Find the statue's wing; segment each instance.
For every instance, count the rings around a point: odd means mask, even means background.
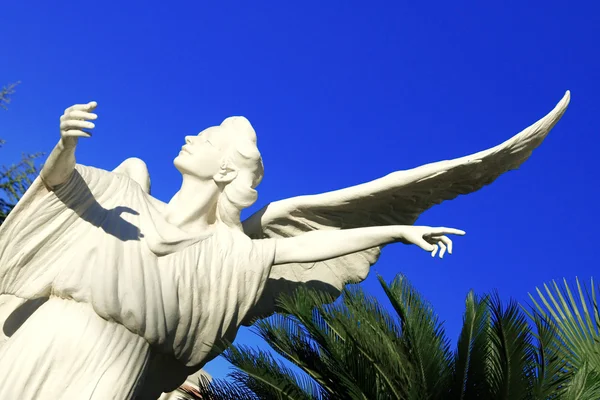
[[[425,210],[446,200],[454,199],[459,195],[473,192],[491,183],[503,173],[519,167],[541,143],[566,110],[571,96],[568,91],[555,108],[546,116],[510,139],[493,148],[460,158],[432,163],[408,170],[395,172],[374,181],[348,188],[322,194],[297,197],[271,203],[244,222],[244,230],[252,238],[282,238],[295,236],[308,231],[324,229],[342,229],[388,225],[412,225]],[[260,305],[262,315],[270,313],[268,302],[282,290],[288,290],[299,285],[325,288],[335,293],[340,291],[347,282],[364,280],[372,264],[376,262],[380,252],[380,247],[317,263],[277,265],[273,268],[265,296],[265,305]]]
[[[149,173],[146,165],[144,161],[138,158],[129,158],[124,161],[116,168],[111,172],[125,174],[131,179],[139,184],[146,193],[150,194],[150,188],[151,186]]]

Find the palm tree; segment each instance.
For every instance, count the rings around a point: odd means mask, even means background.
[[[479,297],[472,292],[467,295],[462,330],[453,352],[442,325],[431,307],[402,274],[397,276],[389,285],[379,278],[394,312],[387,311],[381,303],[357,286],[346,288],[337,302],[324,294],[302,290],[279,300],[284,313],[256,322],[255,330],[287,364],[270,352],[243,346],[230,346],[223,356],[236,367],[227,380],[200,381],[200,394],[189,398],[216,399],[520,399],[600,399],[600,348],[599,341],[600,317],[594,290],[586,299],[578,282],[579,306],[566,285],[564,295],[554,283],[554,291],[546,286],[546,295],[538,290],[539,302],[532,296],[535,306],[528,310],[511,301],[504,306],[497,294]]]
[[[533,304],[532,311],[527,314],[534,319],[539,331],[546,336],[547,347],[555,356],[560,358],[560,363],[554,365],[553,369],[542,372],[550,376],[559,376],[560,372],[566,372],[568,382],[563,382],[564,389],[562,398],[571,399],[600,399],[600,315],[594,281],[591,279],[589,288],[582,286],[579,279],[575,279],[577,290],[574,295],[566,280],[562,289],[554,280],[551,285],[545,284],[542,289],[535,288],[539,299],[530,294],[530,298]],[[560,367],[560,371],[555,370]]]

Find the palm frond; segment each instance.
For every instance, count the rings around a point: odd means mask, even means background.
[[[232,383],[224,379],[216,379],[210,380],[204,376],[200,376],[198,383],[198,390],[185,386],[183,386],[178,389],[186,395],[181,400],[258,400],[261,399],[245,386]]]
[[[323,386],[325,391],[336,398],[386,398],[392,392],[397,399],[396,386],[391,380],[395,375],[390,372],[390,365],[396,357],[396,349],[389,346],[390,338],[382,343],[370,332],[369,325],[374,325],[370,319],[375,314],[381,320],[391,321],[391,316],[384,314],[382,309],[374,310],[373,305],[358,287],[348,287],[343,292],[341,301],[327,304],[318,292],[303,290],[296,292],[296,296],[281,296],[279,307],[290,313],[301,322],[311,342],[307,347],[312,347],[315,355],[310,361],[310,366],[304,360],[299,366]],[[289,359],[297,357],[298,351],[290,358],[288,350],[284,356]],[[270,344],[280,348],[282,340]],[[266,328],[263,324],[258,327]],[[318,370],[319,376],[314,374]]]
[[[300,289],[291,294],[283,295],[278,299],[279,308],[284,312],[290,315],[301,324],[304,335],[304,340],[308,340],[314,351],[307,348],[307,352],[312,352],[315,357],[305,360],[308,375],[317,370],[319,370],[323,378],[319,380],[323,389],[332,395],[345,397],[351,399],[367,398],[362,389],[369,386],[369,375],[363,373],[359,375],[353,373],[356,369],[356,364],[364,364],[360,357],[354,358],[357,354],[351,342],[347,340],[348,335],[344,328],[339,320],[331,316],[332,310],[340,307],[339,303],[332,303],[332,297],[326,293],[305,289]],[[281,348],[281,342],[274,343],[276,351]],[[258,324],[259,328],[268,328],[264,325]],[[296,335],[296,341],[300,335]]]
[[[393,398],[408,398],[414,390],[414,379],[415,371],[411,366],[401,336],[401,330],[399,322],[390,315],[375,298],[364,293],[359,286],[346,288],[343,294],[343,302],[341,306],[331,310],[326,317],[339,322],[347,333],[352,358],[366,361],[370,366],[366,373],[360,370],[356,364],[354,375],[362,376],[364,380],[369,379],[374,382],[367,386],[363,385],[363,392],[367,392],[370,398],[379,398],[389,396]]]
[[[530,293],[530,297],[535,307],[535,311],[543,318],[551,322],[555,325],[561,341],[562,354],[571,367],[577,371],[585,362],[591,370],[600,373],[600,319],[598,311],[598,303],[595,292],[593,278],[591,282],[591,292],[585,292],[577,278],[577,285],[578,297],[574,296],[565,279],[563,291],[554,280],[552,284],[552,290],[548,285],[544,285],[545,293],[538,288],[536,289],[540,302]]]
[[[293,399],[297,400],[304,399],[310,400],[322,398],[321,391],[312,379],[304,374],[295,372],[278,361],[274,359],[272,355],[264,351],[255,349],[245,346],[230,346],[223,354],[224,358],[235,366],[236,370],[229,375],[233,382],[250,390],[260,398],[279,399]]]
[[[348,286],[336,302],[327,294],[304,289],[281,297],[278,305],[282,313],[256,323],[255,330],[281,356],[299,368],[291,369],[265,352],[242,347],[231,347],[224,355],[237,369],[229,376],[231,383],[245,388],[250,393],[260,399],[382,399],[430,400],[443,399],[475,399],[546,400],[597,399],[600,376],[594,360],[598,353],[584,354],[597,348],[600,317],[593,285],[591,293],[585,293],[578,282],[578,292],[571,292],[568,287],[561,292],[556,284],[544,294],[538,291],[541,299],[533,312],[529,313],[512,301],[504,305],[496,294],[479,298],[471,291],[466,298],[463,325],[456,351],[452,353],[440,322],[430,306],[401,274],[388,285],[379,277],[380,282],[396,313],[391,313],[375,298],[363,292],[359,286]],[[224,388],[221,393],[233,393],[234,387]]]
[[[561,400],[591,400],[600,399],[600,375],[586,362],[584,362],[575,374],[564,392],[562,392],[559,398]]]
[[[463,319],[463,326],[458,341],[454,359],[452,393],[450,398],[464,400],[485,398],[490,396],[490,390],[487,379],[486,366],[490,351],[490,339],[489,335],[490,325],[490,317],[488,297],[480,298],[470,291],[467,296],[465,303],[465,311]]]
[[[564,348],[556,327],[552,322],[544,318],[538,313],[527,313],[535,327],[535,333],[533,333],[536,343],[532,357],[531,363],[533,372],[531,377],[532,393],[534,399],[558,399],[571,378],[573,371],[568,368],[568,363],[565,359]]]
[[[267,319],[258,321],[255,326],[257,334],[261,337],[279,354],[296,365],[326,390],[334,394],[338,390],[339,380],[336,374],[336,370],[329,367],[333,362],[332,357],[320,348],[296,319],[288,315],[277,314]]]
[[[404,276],[400,273],[389,286],[379,277],[380,283],[399,317],[401,329],[401,339],[407,351],[410,363],[416,371],[415,378],[416,391],[420,393],[423,398],[443,398],[447,391],[451,377],[452,354],[450,350],[449,342],[445,335],[442,325],[434,313],[430,304],[426,302]]]
[[[531,394],[531,386],[530,381],[533,371],[531,363],[534,353],[534,347],[532,343],[532,335],[525,316],[516,302],[510,301],[504,308],[498,294],[489,297],[489,308],[491,316],[490,335],[490,355],[488,365],[488,378],[493,399],[499,399],[514,400],[530,398]]]

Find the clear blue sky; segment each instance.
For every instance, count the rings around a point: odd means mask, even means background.
[[[466,292],[472,288],[481,293],[497,288],[504,299],[526,300],[526,294],[549,279],[600,276],[597,259],[600,191],[597,163],[600,104],[600,11],[597,1],[424,2],[372,1],[236,2],[156,1],[62,2],[5,0],[0,5],[2,43],[1,84],[22,80],[9,111],[0,111],[0,136],[9,142],[0,152],[0,164],[15,161],[21,152],[50,151],[58,138],[58,119],[65,107],[78,102],[99,101],[96,136],[79,144],[78,162],[111,170],[127,157],[138,156],[149,164],[155,196],[166,201],[179,188],[179,173],[171,166],[185,136],[217,124],[229,115],[244,115],[255,125],[267,170],[257,206],[296,195],[322,192],[361,183],[397,170],[472,153],[500,143],[547,113],[568,89],[572,92],[571,107],[544,143],[521,169],[504,175],[489,188],[431,209],[418,223],[466,229],[468,235],[455,241],[455,254],[440,261],[415,248],[399,245],[389,246],[363,286],[380,295],[374,271],[389,279],[403,271],[434,306],[454,340],[458,333]],[[226,364],[218,359],[206,367],[215,376],[224,376]],[[237,338],[244,343],[258,343],[246,329]]]

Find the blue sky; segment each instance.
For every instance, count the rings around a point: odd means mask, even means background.
[[[571,107],[544,143],[520,169],[509,173],[479,192],[438,206],[424,214],[418,224],[463,228],[468,234],[456,240],[454,255],[436,261],[420,250],[399,244],[387,247],[363,287],[381,296],[374,271],[389,279],[403,271],[431,302],[454,340],[458,334],[466,292],[472,288],[481,293],[497,289],[502,297],[524,301],[535,287],[552,279],[599,276],[597,258],[599,217],[597,210],[600,188],[595,157],[599,147],[597,116],[600,111],[599,5],[593,1],[421,2],[376,1],[232,2],[59,2],[9,0],[0,5],[2,41],[0,84],[22,81],[8,111],[0,111],[0,136],[8,141],[0,153],[2,165],[18,160],[20,152],[50,151],[59,138],[58,119],[64,109],[74,103],[97,100],[99,117],[93,138],[79,143],[78,162],[110,170],[131,155],[145,159],[151,172],[154,196],[166,201],[177,190],[181,179],[172,165],[186,135],[196,133],[232,115],[245,115],[255,127],[266,170],[256,208],[274,200],[346,187],[424,163],[466,155],[498,144],[548,113],[568,88],[572,94]],[[226,374],[227,363],[216,359],[205,368],[217,378]],[[259,343],[246,329],[237,338],[242,343]]]

